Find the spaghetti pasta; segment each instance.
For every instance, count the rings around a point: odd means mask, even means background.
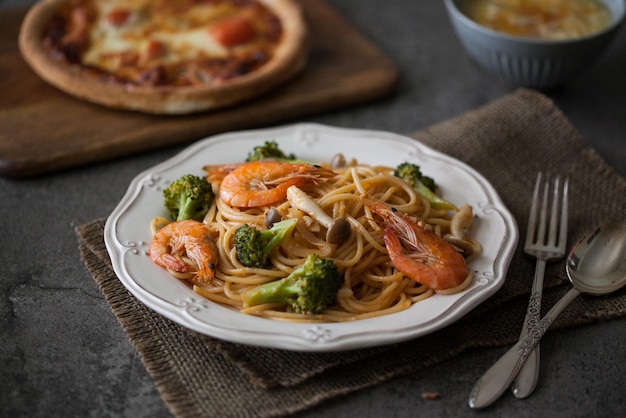
[[[329,243],[325,236],[327,228],[313,216],[292,205],[285,197],[272,204],[254,207],[234,207],[219,196],[221,181],[225,176],[225,171],[208,175],[217,197],[203,221],[217,246],[215,277],[211,282],[193,281],[194,272],[172,272],[175,278],[192,281],[193,290],[206,299],[239,310],[243,313],[277,320],[308,322],[322,321],[329,322],[351,321],[399,312],[437,293],[448,294],[460,292],[472,283],[474,273],[464,264],[481,254],[481,245],[468,234],[472,227],[473,211],[468,204],[454,210],[436,209],[408,183],[393,175],[394,168],[362,164],[353,160],[342,167],[331,167],[335,175],[298,184],[326,215],[333,219],[344,218],[352,229],[347,239],[339,243]],[[310,253],[332,259],[339,270],[342,282],[334,303],[318,314],[304,314],[291,312],[284,304],[266,304],[255,306],[245,306],[240,295],[258,285],[284,278],[304,261]],[[391,224],[406,222],[432,235],[460,257],[465,267],[461,279],[441,290],[425,285],[410,277],[393,263],[386,234],[398,235],[405,246],[407,239]],[[266,230],[266,214],[270,208],[284,219],[296,219],[297,223],[293,234],[270,253],[268,266],[259,268],[244,267],[238,259],[234,244],[235,231],[244,224]],[[429,269],[443,269],[445,277],[451,263],[445,254],[431,266],[434,256],[426,246],[425,254],[401,254],[405,262],[418,264]],[[152,223],[154,233],[164,224],[163,218],[155,218]],[[384,205],[390,212],[381,217],[381,207],[376,205]],[[330,164],[323,164],[323,170],[331,170]],[[392,222],[384,216],[398,217]],[[238,165],[229,165],[228,172]]]

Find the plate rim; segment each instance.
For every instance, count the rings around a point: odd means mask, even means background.
[[[117,278],[131,294],[148,307],[180,325],[206,335],[231,342],[263,347],[312,352],[339,351],[376,346],[400,342],[432,333],[455,322],[493,295],[503,284],[519,238],[517,223],[493,186],[476,170],[464,162],[439,151],[413,138],[387,131],[338,127],[316,123],[297,123],[273,127],[229,132],[210,136],[193,143],[169,158],[141,172],[133,178],[123,196],[106,220],[104,231],[105,245]],[[488,198],[488,209],[497,212],[507,236],[502,237],[501,245],[493,262],[493,277],[487,279],[483,285],[462,293],[463,298],[453,304],[435,318],[429,321],[390,330],[364,330],[342,333],[342,325],[360,323],[369,319],[345,323],[300,324],[283,323],[286,331],[282,333],[269,332],[262,328],[245,330],[212,324],[195,317],[189,313],[209,306],[220,311],[219,305],[209,301],[194,293],[195,298],[188,298],[174,309],[170,303],[152,295],[140,286],[128,273],[124,264],[125,252],[141,252],[138,243],[122,244],[116,233],[116,227],[121,218],[142,192],[144,184],[160,181],[159,174],[183,165],[186,161],[206,149],[233,138],[260,140],[269,136],[302,135],[308,133],[351,137],[360,136],[366,139],[378,139],[394,141],[415,149],[419,155],[451,163],[471,175]],[[267,324],[267,319],[249,316],[252,323]],[[389,314],[374,322],[379,322],[398,314]]]

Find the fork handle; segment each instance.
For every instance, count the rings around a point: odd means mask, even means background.
[[[539,375],[540,353],[539,345],[538,343],[534,350],[530,353],[528,358],[513,382],[511,386],[511,391],[516,398],[521,399],[528,397],[534,390],[537,384]]]
[[[528,397],[534,390],[537,384],[539,376],[540,352],[539,344],[533,349],[528,358],[513,382],[511,386],[512,391],[515,397],[522,399]],[[543,286],[546,263],[544,260],[537,260],[530,298],[520,338],[521,341],[528,333],[540,320],[540,316]]]

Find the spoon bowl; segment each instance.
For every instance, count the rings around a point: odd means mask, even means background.
[[[605,295],[620,289],[626,285],[626,222],[608,222],[585,236],[576,243],[568,256],[566,268],[569,279],[573,286],[528,333],[527,337],[520,340],[499,359],[476,383],[470,394],[469,406],[476,409],[486,407],[494,402],[514,380],[529,356],[549,327],[560,313],[581,293],[587,293],[593,295]]]
[[[569,254],[566,267],[568,276],[574,287],[584,293],[595,295],[603,295],[617,290],[626,284],[626,224],[619,222],[609,222],[599,227],[579,241]]]

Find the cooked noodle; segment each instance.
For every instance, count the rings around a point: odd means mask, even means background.
[[[213,206],[204,219],[217,245],[219,258],[215,279],[210,284],[198,283],[193,284],[194,291],[211,301],[237,309],[244,313],[284,321],[347,321],[375,317],[405,310],[412,305],[433,295],[435,291],[403,275],[391,263],[382,237],[383,229],[376,221],[376,217],[364,203],[364,196],[379,201],[407,214],[451,243],[461,252],[468,263],[480,253],[481,247],[477,241],[466,235],[471,226],[473,216],[471,207],[464,205],[457,211],[436,210],[408,184],[392,175],[393,170],[388,167],[363,165],[353,162],[351,166],[333,169],[338,176],[302,188],[333,218],[345,217],[353,229],[348,240],[340,244],[329,244],[325,239],[326,228],[306,214],[290,206],[288,200],[275,206],[283,219],[294,218],[298,220],[293,236],[285,241],[271,254],[269,268],[246,268],[238,261],[234,247],[234,232],[244,223],[265,230],[265,217],[268,207],[241,209],[229,206],[216,195]],[[335,303],[319,314],[295,314],[280,304],[268,304],[249,307],[243,306],[240,294],[256,286],[285,277],[312,252],[334,260],[344,281],[337,295]],[[460,292],[472,283],[474,273],[468,268],[469,273],[465,281],[455,288],[438,292],[446,294]],[[171,273],[179,279],[192,279],[193,273]],[[153,220],[153,229],[163,222],[161,218]]]

